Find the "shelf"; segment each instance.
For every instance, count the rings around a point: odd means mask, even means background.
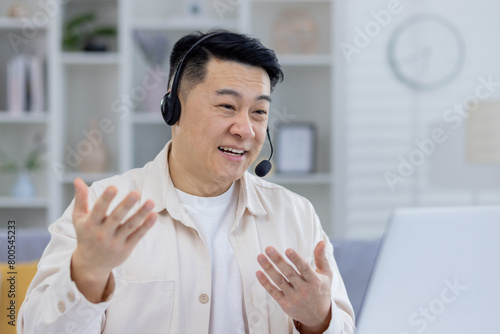
[[[160,112],[160,111],[156,112],[135,112],[133,115],[133,123],[136,124],[164,124],[165,122]]]
[[[315,4],[320,4],[324,3],[329,4],[333,1],[331,0],[252,0],[253,3],[257,4],[261,4],[280,3],[287,3],[285,4],[292,3],[303,3],[312,4],[317,3]]]
[[[85,4],[92,3],[92,2],[97,4],[104,3],[108,2],[108,3],[112,2],[116,2],[118,0],[71,0],[72,5],[73,4],[77,3],[81,4]]]
[[[205,31],[217,27],[221,27],[229,29],[236,29],[238,25],[236,20],[231,20],[207,19],[182,18],[178,19],[172,19],[168,20],[160,19],[135,19],[132,25],[133,29],[144,30],[161,30],[184,31],[200,30]]]
[[[278,54],[277,56],[279,61],[282,66],[330,66],[332,63],[332,58],[328,55],[322,55],[300,54]]]
[[[269,180],[268,181],[279,184],[284,184],[291,185],[295,184],[300,185],[330,185],[332,182],[332,178],[331,174],[327,173],[317,173],[313,174],[292,174],[288,175],[282,174],[274,174],[265,180]]]
[[[0,124],[44,124],[48,122],[48,112],[37,112],[31,113],[27,112],[24,114],[16,115],[18,114],[12,114],[8,111],[0,111]]]
[[[0,17],[0,29],[22,29],[24,25],[24,22],[20,19],[5,17]]]
[[[34,209],[45,208],[48,206],[48,202],[46,198],[40,198],[22,199],[10,197],[0,197],[0,208],[15,209],[28,209],[32,208]]]
[[[64,174],[62,178],[62,182],[66,184],[73,184],[74,179],[78,177],[82,179],[85,183],[89,184],[96,181],[116,175],[116,173],[108,172],[104,173],[68,173]]]
[[[64,52],[61,59],[64,64],[73,65],[118,65],[120,60],[119,55],[115,52]]]

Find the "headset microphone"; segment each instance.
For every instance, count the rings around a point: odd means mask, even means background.
[[[272,167],[272,163],[269,161],[272,159],[273,155],[273,148],[269,132],[269,128],[267,128],[267,136],[270,144],[271,152],[269,159],[261,161],[255,168],[255,174],[260,177],[263,177],[267,175],[270,171]]]

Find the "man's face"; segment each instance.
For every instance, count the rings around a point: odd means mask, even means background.
[[[197,183],[202,182],[208,185],[216,184],[227,185],[240,178],[257,157],[265,140],[270,100],[270,80],[266,71],[262,68],[245,65],[235,62],[212,59],[207,63],[207,71],[204,81],[196,85],[188,92],[187,97],[180,93],[180,98],[182,109],[179,121],[173,128],[173,148],[175,163],[179,162],[186,175],[191,175]]]

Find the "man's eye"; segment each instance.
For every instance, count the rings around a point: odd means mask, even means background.
[[[234,110],[234,107],[232,105],[228,104],[221,104],[220,107],[227,109]]]
[[[257,110],[256,113],[260,114],[265,115],[267,114],[267,110]]]

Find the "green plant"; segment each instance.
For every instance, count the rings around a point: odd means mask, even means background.
[[[105,44],[99,43],[97,39],[100,37],[115,37],[117,33],[115,27],[109,26],[96,26],[95,23],[96,17],[95,13],[84,13],[75,16],[66,22],[64,26],[63,41],[62,41],[64,50],[71,51],[79,51],[83,50],[92,51],[104,51],[108,48]]]
[[[0,172],[11,173],[17,172],[23,169],[33,172],[40,170],[43,166],[42,155],[45,151],[45,146],[43,142],[40,134],[36,134],[34,139],[35,145],[34,149],[30,152],[22,164],[13,159],[6,153],[0,149]]]

